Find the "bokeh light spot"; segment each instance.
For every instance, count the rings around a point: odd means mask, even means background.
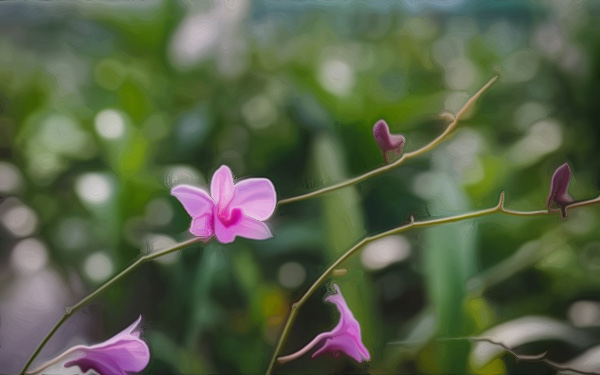
[[[98,113],[95,118],[95,122],[94,122],[96,131],[100,136],[106,139],[117,139],[123,136],[125,129],[125,121],[122,115],[118,111],[111,109],[105,109]]]
[[[7,201],[0,207],[2,212],[0,219],[5,227],[16,237],[25,237],[31,235],[36,229],[38,221],[37,216],[32,209],[20,203],[17,203],[17,200],[12,199]]]
[[[41,270],[46,266],[48,259],[48,254],[46,246],[42,242],[37,239],[31,238],[27,238],[17,243],[14,247],[11,254],[11,265],[16,271],[22,274],[31,274]]]
[[[382,269],[394,263],[399,262],[409,257],[410,253],[410,243],[403,236],[389,236],[373,242],[367,245],[362,252],[361,257],[362,264],[368,269],[373,270],[377,270]]]
[[[107,279],[113,272],[113,263],[109,256],[103,251],[99,251],[92,254],[85,260],[84,269],[87,276],[92,280],[96,282],[101,282]]]
[[[306,271],[304,267],[299,263],[295,262],[287,262],[280,267],[278,273],[278,279],[280,284],[284,287],[290,289],[298,287],[305,281],[306,277]]]
[[[355,85],[355,75],[354,70],[346,61],[335,58],[328,58],[319,66],[319,80],[324,89],[332,93],[341,96],[345,96],[349,94]]]
[[[0,193],[13,193],[21,187],[22,183],[22,179],[21,175],[19,171],[13,164],[6,162],[0,162]]]
[[[82,200],[88,203],[101,205],[107,202],[113,193],[113,189],[109,180],[106,176],[98,173],[89,173],[81,176],[77,179],[75,188],[77,193]]]
[[[72,118],[61,114],[51,114],[44,120],[40,129],[40,138],[47,149],[53,153],[74,156],[78,156],[88,145],[88,136]]]
[[[150,234],[145,237],[145,241],[147,244],[149,253],[153,253],[164,250],[175,245],[177,242],[172,238],[166,235],[158,234]],[[174,263],[178,259],[179,255],[178,251],[156,258],[156,261],[163,264],[170,264]]]
[[[599,325],[600,321],[600,303],[592,301],[577,301],[570,306],[568,311],[568,315],[570,320],[574,326],[579,327],[584,327],[595,326]]]

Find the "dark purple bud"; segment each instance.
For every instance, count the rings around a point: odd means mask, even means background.
[[[397,155],[401,153],[405,140],[404,136],[394,134],[390,134],[389,127],[385,120],[380,120],[375,123],[373,128],[373,132],[375,140],[379,148],[382,150],[386,163],[389,163],[388,152],[394,151]]]
[[[566,206],[573,202],[573,198],[567,192],[571,177],[571,172],[567,162],[556,169],[552,177],[550,193],[547,200],[547,208],[550,209],[552,203],[554,203],[561,208],[561,217],[566,219]]]

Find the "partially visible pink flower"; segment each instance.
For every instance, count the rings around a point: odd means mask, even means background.
[[[566,219],[566,206],[574,201],[568,192],[568,188],[571,177],[571,172],[568,164],[566,163],[556,169],[552,177],[550,193],[547,199],[547,208],[550,209],[553,202],[561,208],[561,217]]]
[[[277,200],[275,189],[271,181],[265,178],[252,178],[243,180],[234,184],[232,172],[227,166],[222,165],[214,174],[211,181],[210,195],[203,189],[187,185],[180,185],[173,188],[170,193],[178,198],[192,219],[190,232],[198,237],[211,238],[214,234],[220,243],[228,243],[233,242],[236,236],[259,240],[272,237],[269,227],[264,223],[274,212]]]
[[[110,339],[102,343],[92,346],[78,346],[71,349],[67,352],[74,354],[68,356],[74,358],[65,363],[64,367],[78,366],[83,373],[92,370],[102,375],[127,375],[128,372],[140,372],[148,365],[150,356],[148,345],[140,338],[140,333],[138,327],[141,320],[141,315],[136,321],[124,330]]]
[[[331,354],[334,358],[338,358],[342,353],[352,358],[359,363],[370,360],[370,354],[368,350],[362,342],[360,325],[353,315],[341,293],[338,286],[334,284],[336,294],[332,294],[325,298],[325,301],[335,304],[340,313],[340,319],[337,325],[331,331],[322,333],[316,336],[311,342],[294,354],[278,358],[278,363],[285,363],[295,359],[306,353],[316,345],[322,342],[324,344],[312,354],[311,359],[326,353]]]
[[[389,130],[389,127],[385,120],[380,120],[375,123],[373,128],[373,132],[375,140],[379,148],[382,150],[386,163],[390,163],[388,152],[394,151],[397,155],[401,153],[405,140],[404,136],[401,135],[391,134]]]

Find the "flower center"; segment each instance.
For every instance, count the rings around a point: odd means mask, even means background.
[[[241,220],[242,216],[242,212],[239,208],[235,208],[229,212],[228,210],[219,210],[219,211],[217,215],[222,224],[226,227],[229,227],[236,224]]]

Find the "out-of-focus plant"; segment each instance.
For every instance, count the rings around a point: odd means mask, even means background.
[[[599,83],[595,18],[600,8],[591,3],[454,2],[335,4],[326,9],[311,3],[259,2],[156,2],[145,5],[82,3],[63,4],[1,3],[0,11],[0,239],[2,243],[1,334],[0,368],[12,373],[36,359],[51,358],[90,335],[102,340],[128,316],[142,313],[150,323],[144,338],[153,353],[145,372],[169,373],[348,372],[356,370],[392,373],[532,373],[549,370],[595,373],[600,369],[596,361],[600,315],[598,265],[597,211],[589,207],[599,199],[573,201],[594,195],[599,181],[598,106],[591,100]],[[328,280],[339,285],[361,329],[360,340],[371,359],[368,366],[345,356],[277,362],[335,324],[318,318],[326,307],[316,300]],[[266,198],[257,206],[216,196],[205,178],[220,165],[229,165],[237,176],[266,176],[274,183],[263,190]],[[480,102],[468,97],[492,71],[501,73],[497,85]],[[223,186],[225,195],[252,177],[232,183]],[[201,251],[178,251],[201,243]]]
[[[73,307],[68,308],[64,316],[44,339],[27,363],[22,372],[26,373],[29,365],[53,334],[72,312],[85,304],[133,270],[144,261],[171,253],[199,240],[209,241],[214,234],[219,242],[230,243],[238,236],[254,239],[266,239],[272,236],[267,226],[260,221],[270,218],[275,208],[276,196],[274,187],[268,179],[247,179],[234,185],[232,171],[226,166],[221,166],[215,173],[211,181],[211,194],[193,186],[183,185],[173,188],[172,194],[178,198],[193,219],[189,231],[199,238],[178,244],[169,249],[139,258],[136,262],[104,284]],[[504,191],[496,207],[441,219],[417,221],[412,217],[409,223],[374,236],[364,238],[346,252],[317,279],[299,301],[292,306],[292,312],[288,318],[267,370],[270,374],[283,342],[299,308],[325,279],[348,258],[368,243],[415,227],[440,225],[498,213],[514,216],[537,216],[549,213],[551,200],[560,205],[561,217],[566,218],[566,209],[600,203],[600,197],[575,203],[566,191],[571,176],[568,164],[563,164],[553,175],[547,211],[517,211],[504,208]],[[318,335],[306,346],[296,353],[278,359],[279,363],[286,363],[299,357],[320,342],[324,342],[323,347],[314,353],[313,358],[329,350],[336,358],[343,352],[357,361],[370,360],[371,356],[362,342],[359,324],[347,306],[336,284],[337,295],[327,298],[337,305],[341,315],[340,321],[333,331]],[[498,77],[494,77],[484,86],[458,111],[442,134],[420,149],[404,155],[397,161],[358,177],[301,196],[280,201],[280,205],[308,199],[358,183],[398,165],[409,158],[417,156],[436,147],[455,127],[459,119],[467,110]],[[86,349],[83,357],[64,363],[65,368],[76,364],[84,371],[93,369],[103,374],[122,368],[121,372],[141,370],[140,366],[126,363],[122,366],[102,352],[113,350],[113,341],[121,341],[121,334],[105,343]],[[375,142],[379,142],[382,136],[389,138],[389,129],[385,126],[386,134],[382,135],[381,122],[374,125]],[[388,151],[394,150],[404,144],[404,137],[400,142]],[[139,318],[132,328],[127,329],[125,335],[130,335],[133,328],[139,323]]]

